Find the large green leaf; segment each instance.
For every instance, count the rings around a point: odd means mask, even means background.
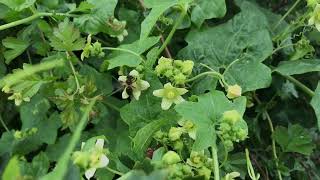
[[[242,97],[237,100],[237,103],[233,103],[227,99],[223,92],[217,91],[213,91],[198,97],[198,102],[187,102],[180,104],[175,107],[176,111],[184,118],[192,121],[195,123],[197,130],[196,138],[195,142],[193,146],[193,150],[199,151],[209,147],[210,146],[215,145],[216,136],[215,131],[215,126],[217,122],[221,117],[225,111],[232,110],[236,110],[243,115],[243,109],[245,109],[246,104],[244,98]]]
[[[308,59],[304,60],[288,61],[282,61],[274,71],[276,71],[284,75],[290,75],[301,74],[309,72],[320,71],[320,60],[318,59]]]
[[[130,44],[127,44],[119,46],[119,48],[129,50],[137,54],[138,55],[135,55],[129,52],[117,51],[111,54],[111,56],[106,60],[109,64],[108,69],[112,69],[116,67],[123,66],[135,67],[139,65],[142,61],[142,57],[136,56],[143,53],[147,50],[151,48],[153,46],[159,41],[159,37],[150,37],[140,40],[138,40]]]
[[[280,126],[276,127],[273,136],[275,140],[281,147],[284,152],[295,152],[300,153],[306,155],[310,155],[315,147],[315,145],[312,141],[312,137],[311,136],[306,129],[299,125],[289,125],[289,127],[288,128]]]
[[[37,0],[0,0],[0,3],[4,4],[14,10],[19,11],[20,11],[33,5],[36,1]]]
[[[226,11],[226,7],[225,0],[196,0],[196,5],[192,11],[191,15],[191,19],[193,23],[195,23],[197,27],[201,27],[202,23],[207,19],[223,17],[225,15]]]
[[[226,23],[213,27],[208,27],[198,30],[192,30],[185,39],[189,45],[179,52],[179,57],[186,59],[191,59],[198,63],[203,63],[208,65],[215,69],[219,68],[228,69],[225,71],[226,81],[230,84],[238,83],[242,87],[244,92],[267,87],[271,81],[271,72],[269,68],[261,63],[263,61],[272,53],[273,48],[271,39],[268,30],[268,23],[266,18],[256,5],[255,5],[245,1],[240,4],[241,12],[236,15]],[[231,63],[233,63],[231,67],[227,68]]]
[[[74,19],[75,24],[79,27],[82,32],[85,32],[89,34],[96,34],[100,32],[104,32],[104,30],[107,26],[107,21],[110,17],[114,16],[114,8],[115,10],[117,4],[117,0],[98,0],[100,1],[92,0],[87,0],[87,2],[95,6],[91,9],[91,13],[89,14],[81,15],[81,16]]]
[[[26,40],[19,39],[12,37],[8,37],[2,40],[2,45],[8,49],[4,52],[5,61],[7,65],[8,64],[14,59],[20,55],[28,48],[29,44],[30,43]]]
[[[315,112],[316,116],[318,120],[318,127],[320,131],[320,83],[319,81],[316,91],[315,89],[315,94],[311,101],[311,104]]]

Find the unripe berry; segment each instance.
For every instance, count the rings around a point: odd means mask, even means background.
[[[176,164],[177,163],[181,161],[181,158],[180,157],[176,152],[172,151],[168,151],[162,158],[162,160],[165,164],[170,165]]]

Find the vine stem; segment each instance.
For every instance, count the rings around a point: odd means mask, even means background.
[[[277,23],[273,28],[273,30],[277,28],[281,23],[293,10],[299,3],[301,0],[297,0],[292,6],[285,14]]]
[[[121,172],[120,172],[109,167],[106,167],[107,170],[115,174],[122,176],[125,174]]]
[[[194,77],[187,80],[186,81],[187,83],[198,79],[202,77],[203,76],[211,75],[217,78],[223,82],[221,83],[225,86],[229,86],[226,82],[223,75],[215,71],[207,71],[209,72],[204,72],[195,76]]]
[[[30,22],[38,18],[52,16],[56,15],[59,16],[76,17],[76,15],[73,15],[65,13],[51,13],[44,12],[40,13],[37,13],[31,16],[27,17],[23,19],[8,23],[0,26],[0,31],[7,29],[23,24]]]
[[[278,73],[287,79],[291,82],[296,86],[300,88],[300,89],[311,97],[313,97],[315,95],[314,91],[313,91],[305,85],[293,77],[292,76],[284,75],[280,73]]]
[[[133,51],[126,49],[121,48],[107,47],[102,47],[102,49],[116,51],[120,51],[129,53],[141,59],[143,63],[144,62],[146,61],[140,56],[141,55]]]
[[[3,120],[2,116],[0,114],[0,121],[2,125],[7,132],[11,132],[10,131]]]
[[[182,22],[184,18],[187,13],[187,8],[186,8],[182,6],[181,5],[181,9],[182,11],[178,19],[171,30],[169,34],[163,43],[159,50],[157,54],[157,58],[160,55],[167,46],[171,40],[178,27],[179,27]]]
[[[218,180],[220,179],[219,168],[218,156],[217,149],[217,148],[213,146],[211,147],[212,151],[212,155],[214,168],[214,180]]]
[[[279,168],[279,164],[278,160],[279,161],[276,150],[276,146],[274,138],[273,139],[272,135],[274,132],[274,127],[270,116],[268,112],[267,111],[266,109],[264,112],[265,117],[266,116],[269,126],[271,134],[271,138],[272,150],[273,157],[275,161],[276,169],[278,176],[279,180],[282,180],[282,176],[280,171]],[[254,98],[260,106],[262,103],[258,97],[257,97],[255,93],[254,94],[253,96]]]

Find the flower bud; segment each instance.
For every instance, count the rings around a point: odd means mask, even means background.
[[[229,86],[227,88],[227,96],[229,99],[233,99],[241,96],[242,92],[242,89],[239,85],[235,84],[237,85]]]
[[[223,113],[222,120],[224,122],[226,122],[232,125],[233,125],[237,122],[241,120],[241,116],[238,111],[234,110],[228,110],[230,111],[226,111]]]
[[[169,138],[171,141],[175,141],[179,139],[181,136],[183,132],[183,129],[181,128],[171,127],[169,131],[169,135],[168,133]]]
[[[181,158],[180,157],[176,152],[172,151],[168,151],[162,158],[162,160],[165,164],[170,165],[175,164],[181,161]]]
[[[182,141],[181,140],[179,141],[175,141],[173,145],[174,150],[180,151],[181,150],[182,150],[184,145]]]

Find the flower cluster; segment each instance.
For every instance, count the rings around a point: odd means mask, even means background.
[[[155,68],[155,72],[156,72],[158,76],[167,78],[172,82],[175,84],[180,85],[182,85],[186,83],[187,77],[191,75],[193,69],[194,63],[193,61],[189,60],[184,61],[180,60],[174,60],[169,58],[161,57],[158,62],[158,64]]]
[[[101,42],[100,44],[98,41],[94,43],[91,43],[91,36],[90,34],[87,38],[87,42],[85,46],[81,55],[81,60],[84,60],[84,58],[89,58],[87,57],[93,56],[104,57],[105,55],[101,46]]]
[[[168,132],[158,131],[154,134],[154,139],[163,144],[165,144],[172,147],[174,149],[179,151],[183,149],[186,138],[182,138],[182,135],[187,134],[191,139],[195,140],[196,134],[196,128],[194,124],[190,121],[182,119],[177,123],[181,126],[175,127],[171,127]]]
[[[25,138],[33,135],[37,133],[38,132],[38,128],[31,128],[29,129],[29,128],[22,131],[17,130],[17,131],[14,132],[14,138],[17,140],[21,140]]]
[[[129,94],[132,94],[135,99],[138,100],[141,94],[141,91],[143,91],[149,88],[150,86],[150,84],[146,81],[141,79],[140,76],[139,72],[135,70],[132,70],[129,74],[128,76],[120,76],[118,79],[124,88],[124,89],[122,93],[122,97],[123,99],[127,99],[129,96]]]
[[[72,157],[73,161],[73,163],[85,170],[85,176],[88,180],[89,179],[94,176],[96,169],[105,167],[109,164],[109,160],[107,156],[105,155],[105,151],[103,147],[104,145],[104,139],[98,139],[94,140],[96,141],[94,145],[92,147],[92,143],[88,142],[88,143],[82,143],[81,150],[82,151],[77,151],[73,153]],[[89,147],[86,147],[86,144],[88,144]]]
[[[125,30],[126,25],[126,21],[120,21],[117,19],[113,17],[112,17],[108,19],[107,23],[108,27],[105,31],[112,37],[116,37],[120,43],[121,42],[122,42],[127,35],[128,37],[128,33],[126,29]]]
[[[243,121],[241,116],[238,111],[234,110],[229,110],[231,111],[225,111],[220,121],[219,127],[217,132],[222,138],[225,146],[230,152],[233,148],[233,142],[238,142],[242,141],[247,138],[248,133],[247,130],[245,121]]]

